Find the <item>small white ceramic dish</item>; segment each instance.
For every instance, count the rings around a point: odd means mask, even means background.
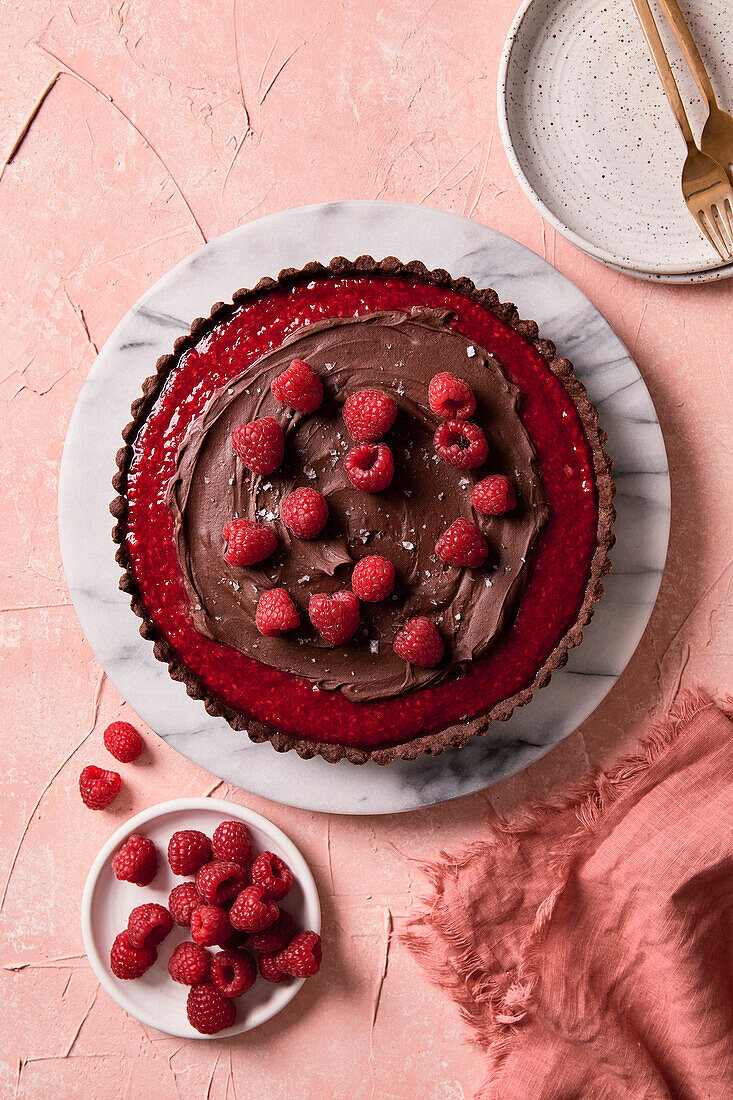
[[[498,118],[505,149],[518,182],[542,215],[557,231],[589,255],[630,274],[672,283],[709,281],[733,276],[733,264],[722,265],[698,230],[683,201],[679,179],[686,152],[630,1],[610,5],[603,0],[525,0],[513,22],[502,54],[498,80]],[[728,0],[684,0],[684,10],[724,110],[733,108],[733,83],[727,61],[733,54],[733,27]],[[654,9],[695,133],[701,133],[705,107],[660,8]]]
[[[237,1001],[238,1019],[234,1026],[213,1036],[204,1036],[191,1027],[185,1014],[188,988],[171,980],[166,965],[175,945],[189,938],[188,929],[176,926],[159,947],[157,962],[140,979],[125,981],[117,979],[109,969],[109,952],[115,936],[125,928],[131,909],[147,901],[166,905],[171,888],[187,879],[172,874],[165,855],[171,834],[180,829],[198,829],[210,836],[219,822],[228,818],[242,821],[249,828],[255,854],[268,849],[283,858],[293,872],[295,882],[282,905],[293,915],[299,927],[320,932],[320,904],[314,879],[301,853],[282,831],[261,815],[233,803],[205,798],[189,798],[158,804],[136,815],[113,834],[99,852],[90,870],[83,893],[81,916],[83,940],[88,959],[103,989],[128,1013],[146,1025],[168,1034],[188,1039],[230,1037],[257,1027],[281,1011],[299,991],[304,979],[274,985],[258,978],[251,990]],[[158,873],[151,886],[143,888],[115,879],[111,869],[111,859],[130,834],[138,832],[154,840],[161,856]]]

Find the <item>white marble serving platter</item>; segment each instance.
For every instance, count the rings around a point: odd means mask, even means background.
[[[572,283],[534,253],[496,231],[453,214],[409,205],[367,201],[315,205],[263,218],[212,241],[174,268],[143,296],[117,326],[98,357],[81,392],[69,426],[60,473],[59,518],[63,562],[73,602],[90,645],[113,683],[143,720],[177,750],[218,777],[258,795],[307,809],[354,814],[373,814],[410,810],[475,792],[523,768],[574,730],[604,698],[630,659],[646,625],[659,588],[668,540],[670,496],[664,443],[649,393],[626,349],[600,313]],[[211,718],[153,656],[152,645],[141,638],[126,596],[120,592],[108,508],[120,434],[143,380],[196,316],[207,315],[213,303],[285,267],[365,253],[419,260],[496,289],[503,300],[511,300],[574,362],[607,431],[618,491],[614,568],[584,642],[529,705],[462,749],[409,763],[397,761],[385,768],[302,760],[294,753],[278,755],[267,744],[256,746],[220,719]]]
[[[662,88],[631,0],[611,4],[604,0],[525,0],[514,19],[501,57],[498,82],[498,118],[505,149],[519,184],[546,220],[577,247],[614,268],[636,276],[673,283],[710,281],[733,276],[733,263],[723,264],[699,231],[683,200],[680,179],[687,150]],[[723,109],[733,109],[733,86],[730,63],[733,52],[733,23],[730,0],[685,0],[683,7]],[[651,2],[695,133],[700,135],[706,114],[702,99],[658,3]]]

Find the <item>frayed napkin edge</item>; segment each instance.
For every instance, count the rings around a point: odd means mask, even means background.
[[[431,896],[420,898],[421,912],[403,920],[395,938],[407,948],[431,981],[454,1000],[469,992],[471,1006],[458,1003],[460,1015],[472,1030],[468,1040],[482,1047],[489,1057],[492,1070],[496,1070],[510,1053],[519,1026],[531,1010],[538,982],[534,961],[557,902],[567,883],[574,857],[609,810],[657,760],[683,735],[699,712],[716,705],[725,713],[731,712],[731,698],[714,703],[700,689],[689,689],[680,694],[664,719],[652,725],[634,752],[619,759],[605,771],[594,771],[577,783],[551,793],[544,799],[531,799],[506,821],[489,822],[486,835],[454,854],[439,852],[439,860],[416,860],[434,890]],[[454,926],[449,913],[441,905],[442,883],[488,846],[503,846],[524,835],[541,831],[552,818],[574,811],[578,824],[558,849],[550,853],[550,868],[558,883],[538,907],[533,924],[520,949],[520,962],[502,985],[482,972],[482,964],[460,929]],[[435,959],[432,947],[437,937],[453,946],[458,967],[450,971]],[[460,975],[472,975],[470,986]]]

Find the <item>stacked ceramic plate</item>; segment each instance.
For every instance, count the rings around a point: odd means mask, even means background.
[[[548,222],[577,247],[614,268],[639,277],[674,283],[711,281],[733,276],[733,263],[723,264],[698,230],[683,201],[680,180],[686,150],[668,104],[630,0],[525,0],[515,19],[505,45],[499,69],[498,114],[505,149],[521,187]],[[683,0],[683,8],[723,109],[733,110],[733,80],[729,63],[733,55],[733,24],[729,0]],[[699,137],[705,118],[705,107],[661,9],[655,6],[655,15],[695,132]]]

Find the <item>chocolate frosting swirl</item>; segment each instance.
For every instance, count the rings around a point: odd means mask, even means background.
[[[338,690],[354,701],[381,700],[441,680],[485,653],[513,616],[525,586],[533,550],[548,513],[534,449],[518,413],[519,391],[509,383],[495,357],[451,328],[447,310],[414,308],[410,314],[390,312],[321,321],[299,329],[212,399],[181,445],[167,498],[174,520],[175,543],[197,631],[257,659],[302,677],[322,689]],[[383,389],[395,400],[400,414],[385,440],[394,453],[396,472],[390,489],[372,496],[352,488],[341,461],[352,445],[340,412],[346,397],[363,388]],[[350,644],[330,649],[318,638],[307,616],[309,595],[349,588],[352,566],[363,556],[376,553],[387,557],[396,567],[398,580],[394,595],[382,604],[361,604],[361,628]],[[489,444],[488,461],[477,470],[459,470],[438,459],[431,441],[439,420],[427,403],[428,381],[440,371],[450,371],[469,382],[478,401],[474,420],[484,428]],[[284,427],[285,461],[274,474],[261,476],[248,472],[231,448],[230,433],[237,424],[272,415]],[[277,530],[280,548],[272,557],[254,567],[233,567],[223,559],[222,525],[236,516],[269,523]],[[282,407],[270,393],[270,382],[296,358],[307,361],[321,377],[326,397],[322,406],[310,417]],[[392,651],[392,640],[405,619],[424,614],[436,623],[446,644],[445,660],[435,669],[421,669],[404,662]],[[440,534],[459,516],[479,525],[491,547],[488,563],[478,570],[451,567],[437,559],[433,549]],[[317,488],[329,502],[329,523],[317,539],[297,540],[279,520],[280,501],[299,485]],[[263,591],[275,586],[287,588],[300,611],[301,628],[278,638],[261,637],[255,626],[256,602]],[[517,509],[503,517],[483,517],[471,508],[472,485],[492,471],[506,474],[516,487]]]

